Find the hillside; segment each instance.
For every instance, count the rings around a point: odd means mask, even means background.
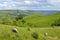
[[[60,18],[60,13],[56,13],[56,14],[45,16],[41,16],[38,14],[39,15],[35,14],[37,15],[33,14],[29,16],[26,16],[24,19],[28,25],[29,22],[33,28],[33,26],[36,27],[47,27],[48,25],[48,27],[52,25],[50,24],[52,24]]]
[[[60,28],[53,28],[55,29],[50,28],[46,29],[48,28],[30,28],[30,32],[26,26],[26,28],[22,27],[14,26],[4,25],[0,24],[0,40],[60,40]],[[16,33],[12,32],[12,28],[17,28],[18,32],[19,33]],[[35,38],[32,36],[34,32],[35,33],[38,35],[37,38]],[[44,36],[45,31],[46,32],[49,34],[46,36]]]
[[[37,11],[29,11],[23,10],[25,11],[12,10],[14,11],[10,10],[5,11],[7,10],[2,11],[1,9],[0,14],[0,18],[1,16],[0,21],[0,40],[60,40],[60,12],[55,13],[57,12],[53,13],[49,14],[49,12],[46,16],[44,13],[46,12],[41,13]],[[17,32],[13,32],[12,29],[15,28],[17,29]],[[43,14],[44,14],[44,15],[43,16]],[[3,18],[4,17],[6,18]]]
[[[52,27],[52,24],[56,23],[57,20],[60,18],[60,12],[57,11],[57,13],[51,13],[51,11],[50,12],[51,14],[50,15],[48,15],[49,13],[47,15],[41,15],[44,14],[44,12],[43,13],[40,13],[39,11],[36,11],[36,12],[35,11],[30,11],[30,10],[27,11],[27,10],[24,10],[22,11],[22,10],[3,10],[3,11],[2,10],[0,11],[0,15],[1,17],[6,17],[6,18],[0,18],[0,24],[6,24],[6,25],[15,25],[15,26],[19,26],[19,27]],[[16,16],[17,18],[23,18],[18,20],[18,21],[16,21]],[[37,12],[39,12],[38,14]],[[21,15],[23,15],[21,16]],[[24,16],[22,17],[22,16]],[[41,11],[42,12],[42,11]],[[49,11],[48,11],[49,12]],[[53,11],[54,12],[54,11]],[[35,12],[35,13],[34,13]],[[60,24],[59,25],[60,25]]]

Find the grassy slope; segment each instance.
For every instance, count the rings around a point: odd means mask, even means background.
[[[48,15],[50,16],[45,16],[33,15],[28,16],[23,19],[28,23],[34,24],[36,26],[37,24],[37,27],[45,27],[49,26],[57,20],[58,20],[59,17],[60,19],[60,13],[56,13],[58,14]]]
[[[35,15],[31,15],[24,18],[24,19],[26,22],[24,25],[25,27],[28,26],[28,23],[32,24],[31,28],[32,27],[48,27],[46,26],[50,27],[48,26],[52,27],[50,25],[56,21],[54,20],[56,20],[60,17],[60,13],[58,13],[58,14],[46,16],[42,16],[39,14]],[[2,11],[1,9],[0,14],[0,16],[3,17],[7,16],[6,17],[8,18],[7,14],[8,15],[10,15],[9,18],[10,17],[14,18],[12,16],[17,14],[17,11],[15,10],[11,11],[13,10],[8,11],[10,10],[6,11]],[[20,11],[18,12],[25,13],[25,11],[24,11]],[[19,25],[20,25],[20,24],[19,23]]]
[[[0,24],[0,40],[35,40],[32,36],[30,35],[34,32],[36,32],[39,36],[39,38],[37,39],[36,40],[45,40],[44,39],[44,32],[47,32],[48,34],[49,35],[45,37],[47,40],[60,40],[60,28],[50,29],[37,29],[31,28],[30,32],[29,30],[28,32],[27,28],[18,27],[14,26],[4,25]],[[13,28],[16,27],[18,29],[18,33],[16,34],[11,31],[12,27]]]

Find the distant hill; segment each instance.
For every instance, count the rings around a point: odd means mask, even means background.
[[[60,12],[60,11],[46,11],[34,10],[0,10],[0,17],[5,17],[10,16],[8,17],[13,17],[19,14],[23,14],[25,16],[31,14],[36,14],[47,15],[53,14],[59,12]]]

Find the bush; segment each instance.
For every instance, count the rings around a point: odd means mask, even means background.
[[[37,33],[34,32],[32,35],[32,36],[34,39],[38,39],[38,37],[39,37]]]
[[[30,31],[31,30],[28,26],[27,30]]]
[[[25,21],[23,18],[21,21],[24,25]]]
[[[22,14],[18,14],[20,15],[17,15],[16,19],[15,17],[16,21],[23,19],[23,15]]]
[[[56,20],[55,21],[55,22],[51,24],[52,27],[56,26],[60,26],[60,18]]]

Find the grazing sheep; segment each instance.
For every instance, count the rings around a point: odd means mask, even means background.
[[[18,32],[16,28],[13,28],[12,31],[13,32],[17,33]]]
[[[49,34],[46,32],[45,31],[44,36],[47,36]]]

